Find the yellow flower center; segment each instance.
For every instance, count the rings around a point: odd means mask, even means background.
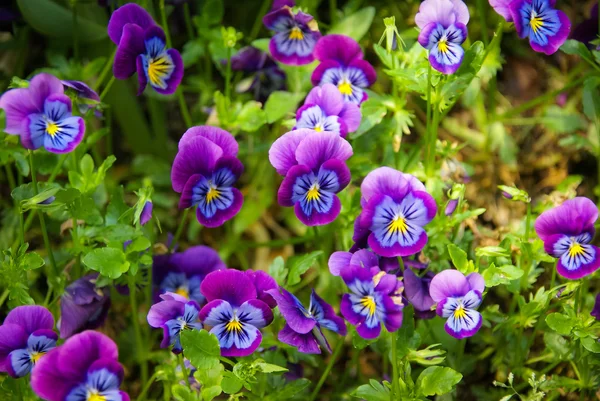
[[[338,84],[338,88],[340,92],[344,95],[351,95],[352,93],[352,89],[351,84],[347,81],[343,81]]]
[[[233,331],[238,332],[238,333],[242,331],[242,325],[240,321],[235,318],[234,319],[230,321],[226,324],[225,329],[229,332]]]
[[[376,304],[373,297],[371,296],[366,296],[362,298],[360,302],[362,306],[366,308],[368,311],[369,316],[371,316],[375,314],[376,308]]]
[[[302,40],[304,39],[304,35],[301,29],[297,27],[293,27],[290,32],[289,35],[289,39],[294,40]]]
[[[183,286],[180,287],[179,286],[175,292],[175,293],[186,298],[189,298],[189,292],[187,288]]]
[[[453,312],[455,320],[456,319],[462,319],[466,317],[467,315],[467,314],[463,305],[461,305]]]
[[[442,38],[438,43],[437,45],[440,52],[445,53],[449,50],[448,41],[446,38]]]
[[[50,121],[48,121],[46,127],[46,132],[52,137],[56,135],[59,130],[59,126],[55,123]]]
[[[544,23],[543,19],[535,14],[533,12],[530,20],[530,24],[531,28],[534,32],[535,34],[542,26],[543,28]]]
[[[568,251],[571,258],[581,255],[585,253],[584,248],[577,242],[573,242],[570,246]]]
[[[87,396],[87,401],[106,401],[106,397],[102,395],[98,394],[98,393],[95,389],[93,392],[89,392]]]
[[[209,204],[211,202],[220,196],[220,192],[217,188],[211,187],[208,192],[206,196],[206,200]]]
[[[309,190],[306,195],[306,199],[309,201],[314,201],[319,199],[320,197],[319,189],[319,185],[315,183],[316,184],[313,184]]]
[[[395,217],[388,225],[388,231],[394,233],[399,232],[403,234],[407,232],[407,224],[405,219],[401,217]]]
[[[161,85],[161,78],[168,74],[172,66],[169,62],[167,58],[163,56],[159,56],[159,57],[155,59],[151,59],[148,65],[148,76],[151,82],[155,86]]]
[[[31,362],[34,364],[36,364],[39,360],[45,353],[43,352],[32,352],[30,355]]]
[[[322,132],[323,130],[322,126],[318,125],[314,127],[313,130],[317,132]]]

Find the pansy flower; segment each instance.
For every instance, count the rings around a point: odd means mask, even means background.
[[[598,38],[599,34],[599,26],[598,3],[595,3],[590,12],[590,17],[586,19],[574,28],[571,35],[572,39],[579,41],[585,44],[591,48],[596,47],[590,43]]]
[[[183,62],[180,54],[176,49],[167,49],[165,35],[162,29],[156,25],[150,14],[140,6],[132,2],[117,9],[111,16],[108,26],[108,34],[110,38],[117,46],[113,68],[113,73],[116,79],[127,79],[137,71],[139,84],[138,95],[142,93],[148,83],[157,92],[163,94],[171,94],[175,92],[183,77]]]
[[[361,120],[361,112],[359,106],[353,103],[345,102],[342,94],[337,87],[332,84],[327,83],[320,87],[313,88],[308,95],[303,106],[299,108],[296,114],[296,125],[293,129],[307,128],[318,132],[327,131],[334,132],[346,138],[347,133],[355,131],[359,127]]]
[[[404,295],[406,299],[414,308],[416,317],[423,319],[430,319],[434,317],[435,313],[432,309],[435,303],[430,294],[430,285],[434,276],[432,272],[428,272],[422,276],[417,276],[411,268],[406,268],[403,273]]]
[[[479,330],[482,324],[482,316],[476,309],[480,304],[482,300],[482,294],[485,288],[485,282],[482,276],[477,273],[472,273],[465,277],[462,273],[456,270],[446,270],[437,274],[431,281],[429,290],[431,298],[437,303],[437,307],[436,311],[439,316],[446,318],[445,329],[447,333],[456,338],[460,339],[472,336]]]
[[[317,21],[310,15],[299,11],[295,14],[289,6],[284,6],[265,15],[263,19],[263,23],[266,28],[275,32],[269,44],[269,49],[271,54],[274,59],[285,64],[292,65],[302,65],[311,63],[314,59],[313,53],[317,42],[321,36],[318,27]]]
[[[379,337],[382,323],[389,332],[394,332],[402,326],[402,312],[403,308],[402,297],[402,282],[394,275],[380,271],[377,265],[364,264],[363,266],[351,265],[342,269],[340,275],[350,290],[351,294],[344,294],[341,303],[341,313],[348,322],[355,326],[359,335],[366,339],[373,339]],[[372,258],[377,259],[374,254]]]
[[[345,162],[352,154],[352,146],[335,132],[318,132],[307,129],[298,129],[285,134],[274,142],[269,151],[269,159],[272,165],[276,168],[278,173],[285,176],[278,192],[278,201],[281,206],[294,207],[296,215],[307,226],[325,225],[333,221],[341,211],[341,203],[336,194],[346,187],[350,181],[350,172]]]
[[[312,292],[308,309],[304,307],[298,298],[280,286],[279,288],[268,291],[276,301],[280,311],[286,322],[282,330],[279,332],[278,339],[284,343],[296,347],[301,353],[317,354],[321,354],[321,348],[325,348],[327,351],[332,352],[329,344],[322,331],[323,327],[343,336],[346,336],[346,327],[343,319],[337,316],[332,307],[316,294],[314,290]]]
[[[61,316],[60,320],[58,324],[61,338],[67,338],[81,331],[95,329],[102,326],[107,316],[110,305],[110,291],[106,288],[98,288],[96,285],[98,274],[94,274],[84,276],[67,286],[60,302]]]
[[[209,273],[219,270],[226,269],[226,266],[215,250],[206,246],[194,246],[182,252],[155,256],[153,263],[153,282],[158,288],[160,293],[175,293],[187,299],[196,301],[199,305],[203,305],[206,300],[200,289],[201,282]]]
[[[510,9],[510,5],[514,0],[489,0],[490,6],[501,16],[508,22],[513,22],[512,15]]]
[[[464,50],[461,45],[467,38],[467,25],[470,16],[467,6],[460,0],[426,0],[421,3],[419,10],[415,17],[415,23],[421,30],[418,39],[419,43],[429,51],[429,60],[433,68],[445,74],[453,74],[460,66],[464,56]]]
[[[370,267],[377,266],[381,271],[390,272],[397,270],[400,268],[397,258],[386,258],[378,256],[368,249],[359,249],[358,251],[352,252],[339,251],[332,253],[328,261],[328,265],[330,273],[335,276],[340,276],[343,269],[349,266],[364,267]]]
[[[424,228],[436,215],[437,207],[434,199],[426,190],[423,184],[413,176],[388,167],[381,167],[369,173],[361,185],[361,203],[363,210],[359,216],[354,239],[358,242],[368,234],[367,242],[370,248],[379,255],[387,257],[406,256],[413,255],[421,251],[427,242],[428,238]]]
[[[172,166],[171,175],[173,189],[181,195],[179,205],[180,209],[196,206],[196,215],[199,222],[207,227],[215,227],[219,226],[236,215],[242,207],[243,199],[242,193],[233,186],[243,171],[243,164],[236,158],[238,151],[238,145],[234,137],[228,132],[216,127],[204,126],[197,126],[187,130],[179,141],[179,149]]]
[[[0,328],[0,372],[5,372],[15,378],[23,377],[32,371],[44,357],[46,353],[55,347],[58,336],[53,330],[54,326],[54,320],[52,315],[45,307],[32,305],[18,306],[9,312]]]
[[[200,316],[205,325],[212,327],[210,332],[218,337],[222,356],[228,356],[240,357],[252,354],[258,347],[262,340],[262,335],[259,329],[269,325],[273,319],[273,314],[270,307],[264,302],[257,298],[257,291],[250,277],[243,272],[231,269],[210,273],[201,284],[202,293],[206,296],[208,303],[201,309]]]
[[[48,401],[130,401],[128,394],[118,389],[123,381],[124,371],[118,360],[118,349],[113,340],[101,333],[93,331],[85,331],[70,338],[62,345],[53,350],[40,360],[32,373],[31,384],[33,391],[41,398]]]
[[[180,333],[185,330],[199,330],[203,328],[202,323],[198,320],[200,308],[196,301],[188,301],[188,299],[178,294],[168,292],[160,296],[162,301],[152,305],[148,313],[147,318],[148,323],[151,327],[163,329],[163,339],[161,343],[161,348],[166,348],[172,345],[172,352],[177,354],[182,352],[182,348],[180,338]]]
[[[566,40],[569,35],[571,27],[571,22],[565,13],[554,8],[556,0],[513,0],[509,6],[518,35],[522,38],[529,37],[530,44],[534,51],[545,53],[547,55],[554,54]]]
[[[139,221],[142,226],[146,224],[151,220],[153,211],[153,202],[151,201],[146,201],[142,209]]]
[[[256,289],[257,293],[257,298],[262,301],[266,303],[271,309],[275,308],[277,304],[274,298],[270,295],[270,291],[278,288],[278,285],[275,279],[265,272],[260,270],[246,270],[244,273],[252,280],[253,284]]]
[[[286,74],[268,54],[252,46],[248,46],[243,48],[231,58],[231,69],[235,71],[241,71],[253,74],[252,77],[242,80],[236,87],[237,92],[248,92],[252,94],[255,99],[263,103],[267,100],[270,94],[276,91],[286,89]]]
[[[65,80],[61,80],[62,84],[70,89],[75,96],[78,109],[81,114],[86,114],[91,109],[95,109],[95,113],[96,117],[101,117],[102,113],[97,107],[100,103],[100,98],[96,91],[91,88],[85,83],[81,81]]]
[[[64,92],[64,85],[58,78],[46,73],[41,73],[33,77],[27,88],[10,89],[0,97],[0,109],[4,109],[6,116],[6,123],[5,132],[12,135],[19,135],[23,146],[28,149],[36,149],[43,147],[48,151],[54,153],[68,153],[77,147],[83,138],[85,130],[85,123],[82,117],[72,116],[72,101]]]
[[[315,48],[315,57],[321,62],[313,72],[311,78],[313,85],[320,86],[329,83],[335,85],[343,95],[345,101],[359,104],[366,100],[368,96],[364,89],[372,85],[376,80],[376,72],[372,65],[363,59],[363,53],[358,43],[353,39],[348,36],[334,34],[327,35],[320,39]]]
[[[535,223],[535,230],[544,243],[545,252],[558,259],[556,267],[559,274],[569,279],[578,279],[593,273],[600,267],[600,248],[590,244],[596,231],[594,225],[598,217],[598,210],[595,204],[590,199],[583,197],[578,197],[566,201],[561,205],[544,212],[538,217]]]

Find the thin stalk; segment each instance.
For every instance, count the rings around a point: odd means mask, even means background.
[[[117,49],[115,47],[115,49],[103,68],[94,86],[94,90],[97,91],[100,87],[106,77],[112,69],[113,64]]]
[[[264,0],[258,12],[258,16],[255,19],[255,21],[248,37],[248,41],[251,43],[257,36],[259,32],[262,25],[262,21],[263,17],[267,13],[272,2],[271,0]]]
[[[190,128],[193,124],[189,109],[185,101],[184,95],[182,90],[179,88],[177,91],[177,95],[180,109],[182,117],[185,123],[187,128]]]
[[[161,22],[163,29],[165,33],[167,47],[170,48],[172,47],[172,43],[170,33],[168,26],[165,8],[165,0],[160,0],[159,5],[160,14],[161,18]]]
[[[15,180],[13,171],[10,163],[6,163],[8,164],[5,164],[5,172],[11,191],[17,186]]]
[[[132,311],[132,322],[134,329],[136,347],[135,351],[136,359],[141,366],[142,384],[143,386],[148,380],[148,370],[146,358],[142,356],[143,349],[144,343],[143,345],[140,325],[138,317],[138,308],[136,296],[137,294],[137,290],[134,276],[128,273],[128,283],[130,303]]]
[[[3,305],[9,294],[9,289],[5,289],[0,296],[0,308]]]
[[[25,237],[24,218],[23,212],[19,206],[19,221],[20,241],[20,245],[25,244]],[[31,217],[34,214],[30,214]]]
[[[339,340],[339,341],[332,355],[326,368],[313,391],[308,401],[314,401],[330,373],[337,359],[343,348],[344,344],[344,338]]]
[[[486,46],[489,45],[489,39],[487,23],[486,18],[487,15],[486,4],[484,4],[484,0],[477,0],[477,7],[478,13],[480,17],[481,30],[483,41]]]
[[[74,59],[77,60],[79,59],[79,36],[77,31],[78,25],[77,4],[77,0],[71,0],[72,6],[72,13],[73,35],[73,51]]]
[[[190,10],[189,5],[186,1],[183,5],[183,9],[186,28],[187,34],[190,40],[196,39],[195,38],[195,33],[192,22],[190,14],[191,14]]]
[[[550,287],[550,289],[553,289],[555,285],[555,283],[557,272],[557,266],[559,258],[557,261],[552,272]]]
[[[337,0],[329,0],[330,16],[330,23],[332,26],[334,25],[336,21],[337,7]]]
[[[428,160],[426,160],[426,174],[429,178],[433,175],[435,168],[436,145],[438,134],[438,130],[440,118],[440,113],[437,103],[433,105],[433,122],[431,127],[431,131],[429,145]]]
[[[41,228],[44,242],[48,255],[52,270],[53,275],[57,276],[59,274],[50,243],[44,216],[43,212],[39,211],[37,212],[39,219]],[[33,151],[29,150],[30,167],[33,186],[34,188],[34,194],[37,195],[38,191],[37,179],[33,155]]]
[[[426,116],[426,121],[425,144],[425,160],[428,160],[428,155],[430,147],[429,144],[430,139],[431,123],[431,81],[432,67],[430,62],[428,67],[427,86],[427,90],[426,97],[427,101]]]
[[[398,399],[399,395],[399,387],[398,389],[399,381],[398,369],[397,344],[397,337],[396,333],[390,333],[391,337],[392,359],[391,364],[392,362],[392,388],[391,401]]]
[[[103,100],[106,95],[107,95],[113,84],[115,80],[115,78],[116,77],[112,76],[111,77],[107,84],[104,88],[100,95],[100,100]]]
[[[226,69],[225,90],[225,95],[228,100],[231,100],[231,48],[227,46],[227,65]]]
[[[189,381],[189,375],[187,369],[185,365],[184,358],[182,354],[178,354],[178,357],[179,365],[181,369],[183,375],[183,379],[186,384],[190,389],[191,391],[191,384]]]
[[[530,237],[531,216],[531,204],[529,201],[527,204],[526,211],[526,215],[525,236],[524,238],[526,242],[528,242]]]
[[[144,401],[147,394],[151,386],[156,380],[159,374],[159,371],[156,371],[150,378],[147,382],[145,386],[140,394],[137,399],[137,401]]]
[[[170,253],[177,242],[178,242],[181,235],[187,219],[190,210],[189,208],[184,210],[184,212],[180,220],[178,227],[171,243],[168,249]]]

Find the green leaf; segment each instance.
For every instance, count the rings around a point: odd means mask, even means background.
[[[126,253],[139,252],[145,251],[149,249],[151,245],[151,244],[150,240],[143,236],[141,236],[135,239],[127,246]]]
[[[295,258],[291,261],[289,269],[289,274],[287,280],[287,285],[292,286],[300,283],[301,279],[301,275],[307,271],[316,261],[323,253],[323,251],[315,251],[303,256],[299,258]]]
[[[571,317],[556,312],[548,315],[545,320],[549,327],[558,333],[562,335],[569,335],[576,323],[576,319],[572,319]]]
[[[186,358],[199,370],[204,369],[212,369],[219,363],[220,351],[219,343],[217,337],[204,330],[186,330],[181,333],[181,343],[185,353]]]
[[[196,395],[190,389],[190,388],[183,384],[174,384],[171,389],[172,394],[173,398],[177,401],[197,401]]]
[[[600,84],[600,80],[596,77],[592,77],[587,79],[584,83],[583,88],[583,99],[582,97],[584,113],[590,120],[595,121],[600,118],[600,92],[598,89],[598,85]]]
[[[284,266],[284,261],[281,256],[277,256],[273,261],[269,267],[268,271],[270,275],[274,278],[279,285],[285,285],[285,280],[287,276],[288,272]]]
[[[425,369],[419,376],[416,383],[418,394],[425,396],[442,395],[450,392],[456,384],[460,382],[463,376],[459,372],[447,367],[433,366]]]
[[[259,360],[254,362],[254,365],[259,368],[259,370],[263,373],[285,372],[289,370],[285,368],[277,365],[261,362],[261,360]]]
[[[201,383],[201,393],[203,401],[210,401],[221,394],[222,392],[221,384],[223,379],[224,368],[221,363],[217,363],[215,366],[209,369],[197,369],[193,376]]]
[[[289,113],[294,112],[299,101],[301,101],[304,96],[303,94],[293,93],[282,91],[274,91],[269,97],[266,102],[264,109],[268,123],[273,123],[283,118]]]
[[[556,356],[560,360],[565,359],[570,352],[569,344],[566,339],[562,336],[556,333],[552,332],[545,332],[544,335],[544,342],[547,348],[551,350]]]
[[[479,257],[485,256],[488,257],[506,257],[510,256],[510,252],[504,248],[503,247],[495,246],[488,246],[486,247],[480,247],[476,249],[476,256]]]
[[[32,270],[37,269],[43,266],[45,263],[44,259],[41,256],[34,252],[31,252],[26,254],[23,258],[21,262],[21,265],[24,270]]]
[[[263,51],[268,53],[269,51],[269,45],[270,39],[268,38],[263,38],[261,39],[257,39],[252,42],[251,45],[256,48]]]
[[[368,31],[373,21],[376,11],[374,7],[366,7],[347,17],[346,17],[331,27],[328,33],[331,34],[342,34],[350,37],[359,42]]]
[[[586,348],[589,351],[596,354],[600,353],[600,344],[596,338],[590,337],[585,337],[580,339],[581,343],[585,349]]]
[[[262,105],[258,102],[254,101],[248,101],[242,108],[240,112],[237,117],[237,122],[242,130],[249,132],[254,132],[261,128],[267,121],[265,113],[262,109]]]
[[[571,39],[564,42],[564,44],[560,48],[560,50],[567,54],[572,55],[578,55],[583,58],[591,59],[592,55],[586,45],[582,42],[575,40]]]
[[[453,264],[456,268],[458,270],[464,274],[469,270],[469,266],[467,253],[454,244],[448,244],[447,248],[451,259]]]
[[[291,398],[296,396],[302,392],[311,384],[310,380],[303,378],[290,382],[283,387],[284,388],[274,392],[269,398],[275,400],[287,400]],[[308,397],[305,397],[301,399],[308,399]]]
[[[240,379],[238,379],[236,375],[229,371],[225,371],[223,375],[223,379],[221,383],[221,387],[223,391],[227,394],[233,394],[237,393],[242,389],[243,383]]]
[[[125,254],[122,250],[115,248],[101,248],[95,249],[86,255],[83,259],[83,263],[89,268],[107,277],[114,279],[118,278],[124,273],[128,271],[130,264],[126,259]]]
[[[362,115],[362,120],[360,125],[357,131],[349,136],[353,139],[359,137],[366,133],[382,122],[388,111],[386,106],[378,99],[371,98],[366,101],[361,105]]]
[[[367,401],[390,401],[390,390],[382,384],[375,380],[371,379],[368,384],[362,385],[357,388],[352,394],[352,396],[358,398],[363,399]]]
[[[224,7],[223,0],[206,0],[203,5],[202,10],[200,14],[203,19],[210,25],[214,25],[218,24],[222,21],[224,14]]]
[[[524,274],[523,270],[515,266],[511,265],[505,265],[496,267],[494,263],[491,263],[489,267],[484,271],[483,270],[482,276],[485,281],[486,287],[491,287],[503,284],[506,285],[510,283],[513,280],[520,278]]]

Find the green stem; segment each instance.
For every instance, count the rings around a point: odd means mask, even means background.
[[[21,245],[25,244],[25,231],[23,219],[23,212],[19,206],[19,223],[20,239],[20,243]],[[32,216],[32,214],[29,215]]]
[[[107,95],[113,84],[115,80],[115,78],[116,77],[112,76],[111,77],[107,84],[104,88],[100,95],[100,100],[103,100],[106,95]]]
[[[178,359],[181,370],[183,375],[183,379],[184,381],[190,389],[192,391],[191,384],[189,381],[189,375],[187,369],[185,365],[184,359],[182,354],[178,354]]]
[[[9,294],[9,290],[8,288],[4,290],[0,296],[0,308],[3,305]]]
[[[429,177],[433,176],[435,168],[435,164],[436,146],[438,134],[438,129],[440,117],[440,113],[439,108],[437,104],[433,104],[433,124],[432,122],[429,144],[428,160],[426,160],[426,175]]]
[[[486,18],[487,15],[486,4],[484,4],[484,0],[477,0],[477,7],[478,13],[480,17],[481,28],[483,41],[486,46],[489,44],[489,40],[487,23]]]
[[[231,48],[227,46],[227,64],[226,68],[225,89],[225,95],[228,100],[231,101]]]
[[[159,371],[156,371],[150,378],[147,382],[145,386],[139,396],[138,395],[137,401],[144,401],[147,394],[151,386],[156,380],[159,374]]]
[[[160,0],[159,5],[160,14],[161,18],[161,22],[163,29],[165,33],[167,47],[170,48],[172,47],[172,43],[169,28],[168,26],[166,13],[165,8],[165,0]]]
[[[525,235],[525,242],[528,242],[530,237],[531,216],[531,202],[527,202],[526,210]]]
[[[184,19],[185,19],[186,29],[189,39],[191,40],[195,39],[195,33],[192,22],[190,14],[191,14],[190,10],[189,5],[186,1],[183,5]]]
[[[5,171],[9,184],[11,191],[17,186],[16,183],[14,176],[14,174],[10,163],[6,163],[8,164],[5,164]]]
[[[555,284],[556,277],[557,273],[557,266],[559,258],[557,261],[552,272],[551,278],[550,289],[551,290],[554,288]]]
[[[191,128],[193,124],[189,109],[188,108],[187,104],[185,101],[183,90],[182,91],[180,87],[177,91],[177,95],[180,109],[182,117],[185,123],[187,128]]]
[[[183,231],[190,209],[189,208],[184,210],[184,212],[180,220],[178,227],[171,243],[168,248],[169,252],[170,252],[178,241]]]
[[[431,111],[432,107],[431,102],[431,81],[432,67],[430,62],[428,66],[427,83],[427,87],[426,98],[427,102],[426,113],[426,121],[425,144],[425,156],[424,158],[426,162],[429,158],[428,154],[430,149],[429,143],[430,139],[431,123]]]
[[[343,338],[339,340],[339,341],[332,355],[326,368],[313,391],[308,401],[314,401],[316,398],[320,390],[325,382],[333,367],[343,348],[345,339]]]
[[[332,27],[334,25],[336,21],[337,7],[337,0],[329,0],[330,16],[330,23]]]
[[[235,367],[235,362],[225,357],[220,357],[219,360],[228,364],[233,367],[234,365]]]
[[[77,60],[79,59],[79,43],[78,26],[77,4],[77,0],[71,0],[72,6],[72,13],[73,35],[73,51],[74,59]]]
[[[115,49],[103,68],[94,86],[94,90],[97,91],[100,87],[107,75],[111,72],[114,61],[114,58],[116,54],[117,49],[115,47]]]
[[[41,228],[44,242],[48,255],[49,260],[52,268],[53,275],[58,276],[60,272],[58,271],[57,267],[52,250],[48,234],[44,215],[42,211],[37,212],[39,219]],[[30,167],[33,186],[34,188],[34,194],[37,195],[38,191],[37,179],[34,162],[33,151],[29,150]]]
[[[391,360],[392,366],[392,386],[391,401],[399,399],[399,389],[398,387],[399,383],[398,368],[397,345],[397,337],[396,333],[390,333],[391,339],[392,356]]]
[[[262,25],[263,25],[262,20],[263,16],[267,13],[272,2],[271,0],[264,0],[258,12],[258,16],[256,18],[250,33],[247,40],[251,43],[257,36],[259,32]]]
[[[148,374],[146,358],[142,356],[143,349],[143,345],[140,325],[138,317],[137,292],[135,277],[129,273],[128,276],[128,283],[130,303],[132,311],[132,322],[134,330],[136,346],[135,352],[136,360],[140,363],[142,376],[142,386],[148,381],[147,372]]]

